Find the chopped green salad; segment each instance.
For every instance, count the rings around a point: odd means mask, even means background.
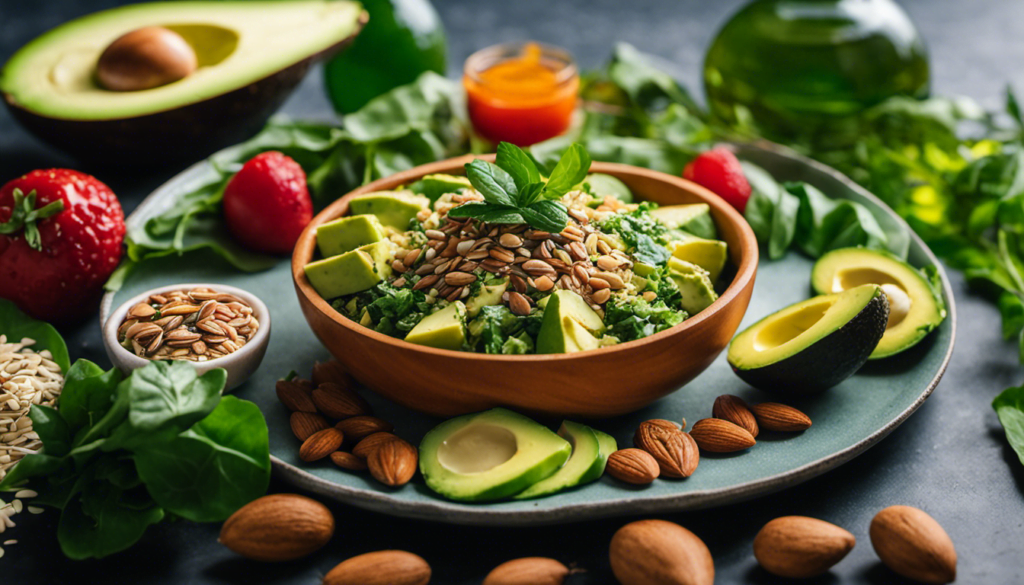
[[[364,194],[352,199],[351,214],[318,227],[317,242],[321,257],[305,267],[312,286],[339,312],[366,327],[409,342],[438,348],[496,354],[565,353],[593,349],[646,337],[676,325],[716,301],[715,284],[727,263],[727,245],[717,239],[708,204],[660,206],[649,202],[635,203],[629,189],[614,177],[588,173],[590,158],[582,147],[570,148],[546,178],[528,155],[510,144],[501,144],[495,164],[478,160],[466,165],[466,176],[430,175],[402,190]]]

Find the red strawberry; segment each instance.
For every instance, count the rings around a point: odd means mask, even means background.
[[[684,167],[682,176],[705,187],[715,193],[743,214],[751,192],[751,187],[745,176],[738,160],[732,152],[724,148],[716,148],[701,154]]]
[[[226,186],[223,199],[224,212],[229,229],[235,238],[248,248],[258,251],[276,254],[290,254],[301,232],[312,219],[312,202],[307,188],[305,172],[293,159],[277,151],[270,151],[259,154],[248,161]]]
[[[33,317],[47,321],[67,323],[79,320],[94,313],[105,282],[119,263],[125,231],[124,216],[120,203],[110,188],[93,177],[73,170],[52,169],[35,171],[9,182],[0,189],[0,298],[9,299]]]

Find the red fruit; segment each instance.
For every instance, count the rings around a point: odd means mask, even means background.
[[[5,184],[0,190],[0,298],[8,299],[34,318],[52,322],[73,322],[94,314],[105,283],[120,261],[125,230],[124,217],[119,201],[109,187],[91,176],[68,169],[37,170]]]
[[[743,214],[751,193],[751,187],[744,174],[739,161],[732,152],[724,148],[716,148],[701,154],[684,167],[682,176],[707,188],[718,195]]]
[[[226,185],[223,200],[223,208],[229,230],[237,240],[250,249],[273,254],[290,254],[300,234],[312,218],[312,202],[307,188],[305,172],[293,159],[277,151],[268,151],[252,157]]]

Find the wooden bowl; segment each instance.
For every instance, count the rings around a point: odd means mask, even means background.
[[[316,227],[347,214],[349,202],[356,195],[396,188],[433,173],[463,174],[463,166],[475,157],[466,156],[417,167],[356,189],[319,213],[300,236],[292,257],[292,272],[300,306],[311,328],[325,346],[362,384],[399,404],[428,414],[447,417],[502,406],[536,414],[590,418],[607,417],[635,411],[687,384],[707,368],[731,340],[744,315],[752,293],[758,260],[756,237],[740,213],[705,188],[675,176],[621,164],[593,163],[591,172],[610,174],[625,182],[638,198],[663,204],[708,203],[722,239],[728,244],[731,263],[738,269],[734,278],[717,302],[681,324],[646,338],[595,350],[569,354],[505,356],[444,350],[411,344],[364,327],[338,313],[312,287],[302,268],[314,258]]]

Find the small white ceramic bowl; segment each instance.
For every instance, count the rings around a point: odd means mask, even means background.
[[[249,292],[233,287],[219,284],[203,283],[187,283],[161,287],[147,291],[125,302],[110,313],[104,324],[102,334],[106,352],[113,365],[126,374],[151,362],[122,347],[118,342],[117,331],[130,308],[154,295],[179,290],[188,290],[199,287],[207,287],[217,291],[232,294],[242,299],[254,309],[253,315],[259,320],[260,327],[253,338],[237,351],[226,356],[203,362],[192,362],[200,375],[214,368],[224,368],[227,373],[226,391],[230,391],[245,382],[260,365],[267,349],[270,337],[271,322],[269,310],[259,298]]]

